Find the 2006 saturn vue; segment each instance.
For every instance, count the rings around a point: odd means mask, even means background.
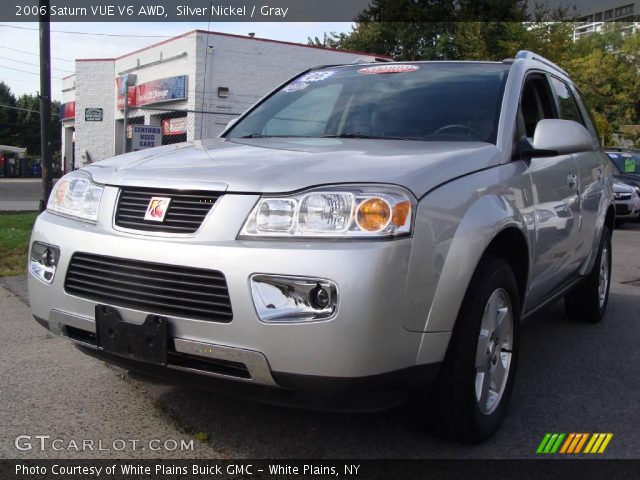
[[[30,244],[29,285],[31,307],[35,318],[53,332],[73,340],[84,352],[130,369],[284,403],[298,402],[309,407],[372,410],[399,403],[411,391],[419,391],[425,424],[434,434],[465,441],[478,441],[491,435],[503,420],[514,383],[521,319],[563,295],[568,315],[577,321],[598,322],[606,312],[611,271],[611,234],[615,220],[610,167],[581,94],[562,69],[532,52],[520,52],[515,59],[502,62],[418,62],[328,66],[303,72],[260,101],[217,138],[130,153],[93,164],[64,176],[56,185],[45,212],[37,219]]]

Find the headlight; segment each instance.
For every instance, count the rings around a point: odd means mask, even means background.
[[[411,234],[413,201],[409,193],[397,187],[366,186],[358,187],[348,186],[317,189],[290,196],[264,197],[260,199],[248,217],[240,233],[240,237],[343,237],[361,238],[395,237]]]
[[[48,201],[47,210],[54,213],[70,216],[92,222],[96,222],[99,205],[103,190],[102,186],[93,183],[89,174],[81,171],[77,171],[68,174],[63,177],[55,184]]]

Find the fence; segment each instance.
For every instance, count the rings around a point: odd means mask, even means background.
[[[130,110],[127,135],[129,139],[128,150],[136,149],[132,143],[133,137],[133,125],[150,125],[160,127],[161,144],[166,145],[195,140],[213,138],[217,137],[225,128],[229,121],[239,117],[241,113],[225,111],[210,111],[162,108],[156,107],[141,107]]]

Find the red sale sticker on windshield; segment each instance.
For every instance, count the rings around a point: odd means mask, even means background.
[[[420,69],[418,65],[377,65],[375,66],[367,67],[359,69],[357,72],[361,74],[380,74],[403,73],[412,72]]]

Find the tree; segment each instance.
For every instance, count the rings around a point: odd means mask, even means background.
[[[17,99],[17,106],[20,110],[17,111],[17,122],[18,128],[16,134],[16,145],[26,148],[29,155],[40,155],[41,130],[40,127],[40,98],[38,94],[24,94]],[[54,153],[59,151],[61,147],[61,124],[58,112],[60,107],[60,102],[54,100],[51,107],[52,112],[50,129],[51,133],[51,152]]]
[[[17,119],[16,100],[8,85],[3,82],[0,82],[0,144],[13,146],[15,143],[18,130]]]

